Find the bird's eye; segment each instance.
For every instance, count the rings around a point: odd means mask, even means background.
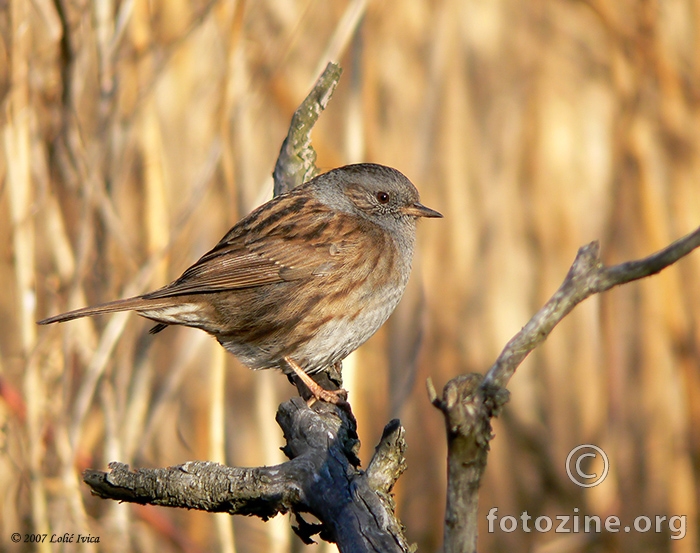
[[[376,197],[380,204],[385,204],[389,201],[390,197],[388,193],[381,191],[377,193]]]

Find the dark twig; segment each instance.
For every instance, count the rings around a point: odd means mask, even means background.
[[[485,376],[475,375],[460,376],[447,383],[439,400],[431,383],[427,383],[432,403],[444,413],[446,423],[448,440],[448,487],[444,542],[444,552],[449,553],[466,553],[476,551],[478,492],[488,453],[491,430],[490,419],[497,414],[508,398],[506,386],[517,368],[531,351],[546,339],[557,324],[578,304],[593,294],[604,292],[615,286],[655,274],[678,260],[700,245],[700,229],[676,241],[662,250],[643,259],[606,267],[600,259],[598,241],[581,247],[563,283],[554,295],[508,343]]]

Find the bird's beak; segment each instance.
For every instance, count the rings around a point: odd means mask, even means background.
[[[404,214],[413,216],[418,217],[437,218],[441,218],[444,216],[437,211],[436,211],[425,206],[418,202],[417,202],[405,207],[401,210]]]

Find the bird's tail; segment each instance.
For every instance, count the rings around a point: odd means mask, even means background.
[[[98,305],[85,307],[43,319],[36,323],[40,325],[45,325],[59,322],[63,322],[85,317],[101,314],[134,310],[138,311],[143,309],[156,308],[160,302],[146,299],[140,296],[113,301]]]

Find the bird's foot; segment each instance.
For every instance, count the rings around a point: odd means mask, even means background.
[[[308,389],[312,397],[306,401],[310,407],[316,400],[319,400],[339,406],[343,406],[347,404],[347,391],[343,389],[333,390],[327,390],[322,387],[307,374],[298,364],[288,357],[284,358],[289,367],[293,370],[295,375],[301,380]]]

